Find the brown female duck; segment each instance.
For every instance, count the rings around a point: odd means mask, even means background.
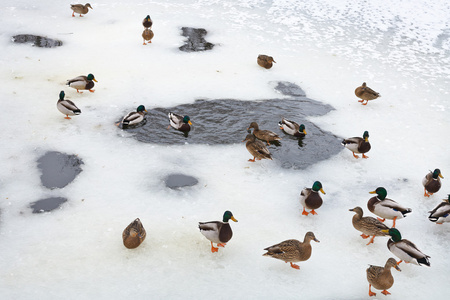
[[[139,218],[137,218],[125,228],[122,235],[123,239],[123,243],[126,248],[131,249],[137,248],[145,239],[146,237],[146,232]]]
[[[252,122],[248,128],[246,129],[249,130],[252,128],[254,129],[253,132],[253,133],[256,137],[257,138],[261,140],[266,141],[269,146],[270,144],[270,142],[277,141],[281,140],[281,138],[275,133],[269,130],[260,130],[258,125],[256,122]]]
[[[291,267],[297,269],[301,268],[297,265],[292,263],[295,262],[306,261],[311,257],[312,249],[310,242],[312,240],[319,242],[316,238],[313,232],[306,232],[303,243],[295,239],[290,239],[263,249],[268,251],[262,256],[269,256],[290,263]]]
[[[362,232],[361,237],[365,239],[371,236],[373,237],[371,239],[367,245],[373,243],[375,236],[386,236],[389,234],[382,231],[390,228],[375,218],[371,217],[363,217],[363,211],[361,207],[356,207],[348,210],[355,212],[355,214],[352,219],[352,223],[354,228]]]
[[[368,101],[371,100],[378,99],[376,98],[381,97],[379,93],[376,92],[367,86],[365,82],[363,82],[363,84],[355,89],[355,94],[358,98],[362,99],[357,101],[362,103],[362,105],[367,105]],[[365,103],[363,102],[366,101]]]
[[[384,295],[391,294],[386,290],[393,287],[394,279],[391,273],[391,268],[395,268],[396,270],[401,271],[401,270],[397,265],[395,258],[389,258],[386,263],[384,267],[370,265],[366,271],[367,277],[369,284],[369,296],[374,296],[377,294],[371,291],[372,286],[377,289],[381,290]]]
[[[89,3],[84,4],[86,5],[78,4],[71,4],[71,8],[73,11],[72,17],[76,17],[75,16],[74,14],[76,13],[80,14],[80,17],[83,17],[82,14],[87,14],[89,10],[88,8],[89,8],[93,9]]]
[[[255,139],[257,138],[252,134],[248,134],[244,140],[243,141],[243,142],[247,141],[246,143],[246,147],[247,149],[253,157],[253,159],[249,159],[248,161],[255,162],[255,160],[268,159],[272,160],[271,154],[265,145],[260,141]]]
[[[257,59],[257,61],[258,65],[266,69],[270,69],[273,65],[273,63],[276,63],[273,58],[273,57],[265,55],[260,54]]]

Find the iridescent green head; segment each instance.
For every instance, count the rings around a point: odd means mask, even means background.
[[[190,119],[190,117],[186,115],[185,117],[184,115],[183,122],[183,123],[187,123],[191,124]]]
[[[146,21],[150,21],[151,19],[149,15],[147,15],[145,19]]]
[[[363,134],[363,138],[366,142],[368,140],[369,136],[368,130],[367,132],[366,130]]]
[[[324,189],[323,191],[321,182],[317,181],[315,181],[312,187],[312,190],[316,192],[320,191],[324,194],[325,194]]]
[[[381,200],[384,200],[386,198],[387,194],[387,192],[385,188],[383,187],[379,187],[374,191],[368,193],[374,194],[376,193],[378,198]]]
[[[388,230],[381,230],[384,232],[389,233],[389,234],[394,242],[398,242],[402,240],[402,238],[400,232],[395,228],[391,228]]]
[[[303,125],[302,123],[299,127],[299,132],[304,132],[302,133],[306,134],[305,127],[304,123]]]
[[[433,172],[432,178],[433,177],[435,179],[437,179],[439,177],[443,178],[443,176],[441,174],[440,169],[435,169]]]
[[[64,90],[63,92],[62,90],[59,95],[59,99],[62,100],[64,100],[65,94]]]
[[[137,107],[137,112],[140,112],[147,111],[144,105],[141,105]]]
[[[94,80],[95,78],[93,74],[88,74],[87,77],[88,80]]]
[[[238,222],[234,217],[232,213],[229,211],[225,211],[224,215],[223,216],[223,222],[228,222],[230,219],[234,221],[234,222]]]

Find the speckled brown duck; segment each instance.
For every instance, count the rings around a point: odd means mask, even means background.
[[[312,248],[310,243],[312,239],[316,242],[320,242],[316,238],[313,232],[306,232],[303,242],[293,239],[287,240],[277,244],[271,246],[263,249],[267,251],[263,256],[267,256],[275,258],[283,261],[287,263],[289,262],[292,268],[299,269],[301,268],[297,264],[293,264],[293,262],[299,262],[308,260],[311,256]]]

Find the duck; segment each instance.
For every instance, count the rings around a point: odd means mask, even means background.
[[[124,230],[122,235],[123,239],[123,243],[126,248],[130,249],[134,249],[136,248],[145,240],[146,236],[146,231],[142,223],[139,218],[137,218],[127,226]]]
[[[362,103],[362,105],[367,105],[367,104],[369,100],[373,100],[378,98],[382,96],[381,95],[373,90],[371,88],[367,87],[366,82],[363,82],[361,86],[357,87],[355,90],[355,94],[358,98],[362,99],[357,101]],[[365,103],[363,102],[366,101]]]
[[[267,148],[264,143],[258,140],[256,140],[256,137],[252,134],[248,134],[244,140],[242,141],[245,142],[246,140],[246,147],[247,149],[253,157],[253,159],[249,159],[248,161],[255,162],[255,160],[268,159],[272,160],[272,157],[270,152]]]
[[[345,147],[351,151],[352,151],[353,155],[356,159],[360,157],[354,153],[362,154],[363,159],[364,158],[368,158],[369,157],[364,154],[366,153],[371,149],[371,145],[368,139],[369,135],[368,131],[364,131],[362,139],[361,137],[353,137],[345,139],[341,142]]]
[[[171,112],[170,111],[168,115],[170,124],[168,128],[171,126],[176,129],[183,132],[189,132],[191,129],[192,122],[190,121],[190,117],[186,115],[184,116]]]
[[[442,174],[441,173],[440,169],[435,169],[432,173],[430,170],[430,172],[426,174],[422,181],[422,183],[424,187],[424,195],[425,197],[429,197],[434,193],[438,192],[440,190],[441,186],[441,178],[443,179],[444,178]]]
[[[82,14],[87,14],[89,10],[88,8],[89,8],[93,9],[89,3],[84,4],[86,5],[78,4],[71,4],[71,8],[73,11],[72,17],[76,17],[75,16],[74,14],[76,13],[80,14],[80,17],[83,17]]]
[[[310,243],[312,240],[316,242],[320,242],[315,236],[313,232],[309,231],[305,235],[303,242],[301,242],[295,239],[290,239],[271,246],[264,249],[264,250],[268,251],[262,255],[267,256],[284,261],[285,263],[289,262],[291,267],[298,270],[301,269],[299,265],[292,263],[295,262],[299,262],[308,260],[311,256],[312,252],[312,247]]]
[[[390,228],[375,218],[369,216],[367,217],[363,217],[363,211],[361,207],[358,206],[354,208],[348,210],[355,212],[355,214],[352,219],[352,223],[354,228],[362,232],[361,236],[364,240],[372,236],[371,240],[366,244],[368,245],[374,242],[375,236],[386,236],[389,234],[382,231]]]
[[[65,95],[65,91],[61,91],[59,95],[59,99],[57,102],[57,109],[62,113],[66,115],[65,119],[72,119],[68,116],[70,115],[72,116],[81,114],[81,110],[70,100],[68,99],[64,99]]]
[[[282,119],[278,124],[281,130],[290,135],[301,138],[305,137],[307,133],[306,132],[304,123],[299,125],[299,124],[293,121],[283,118]]]
[[[224,213],[222,221],[199,222],[199,227],[200,231],[211,243],[211,252],[213,253],[218,252],[218,246],[219,247],[225,247],[226,243],[232,238],[233,234],[229,221],[230,219],[235,222],[238,222],[230,211],[226,210]],[[213,243],[217,243],[217,247],[213,247]]]
[[[395,268],[397,271],[401,271],[397,264],[395,259],[391,257],[387,261],[384,267],[379,266],[369,265],[369,267],[366,271],[367,279],[369,283],[369,296],[374,296],[377,294],[371,291],[372,286],[377,289],[384,291],[380,292],[385,295],[391,294],[386,290],[393,286],[394,280],[391,272],[391,268]]]
[[[443,202],[442,202],[430,212],[429,220],[433,222],[436,222],[436,224],[442,224],[445,222],[450,222],[450,194],[449,194],[447,199],[443,199]]]
[[[258,65],[266,69],[268,69],[272,68],[274,62],[275,64],[276,62],[273,57],[261,54],[259,55],[258,56],[257,61]]]
[[[411,213],[413,209],[402,206],[395,201],[391,199],[386,198],[387,192],[384,187],[379,187],[375,190],[368,193],[373,194],[377,194],[377,196],[370,198],[367,204],[369,211],[376,215],[380,217],[378,220],[384,223],[385,219],[393,220],[393,227],[395,227],[397,218],[398,220],[406,216],[406,214]]]
[[[147,111],[144,105],[139,105],[136,110],[135,112],[130,112],[123,118],[121,122],[117,123],[116,125],[118,125],[121,123],[123,128],[136,125],[140,123],[144,120],[145,116],[145,114]]]
[[[150,42],[151,44],[151,41],[154,36],[154,34],[152,30],[148,28],[144,29],[144,30],[142,34],[142,36],[144,40],[143,45],[147,45],[146,42],[147,40],[149,44]]]
[[[387,233],[392,237],[387,241],[387,246],[390,252],[397,256],[401,260],[396,264],[400,264],[403,260],[406,263],[412,263],[416,265],[423,265],[430,266],[429,256],[420,251],[415,244],[410,241],[406,239],[402,239],[402,237],[398,229],[394,228],[389,228],[391,229],[383,230],[383,232]]]
[[[78,90],[89,90],[90,92],[94,92],[95,90],[91,89],[95,86],[94,81],[98,82],[95,78],[93,74],[88,74],[88,76],[81,75],[72,79],[67,80],[66,86],[67,85],[77,90],[78,93],[83,93]]]
[[[142,23],[145,28],[151,28],[153,23],[151,18],[148,14],[143,20]]]
[[[311,209],[310,213],[317,216],[317,214],[314,210],[320,208],[323,202],[323,201],[319,193],[318,194],[319,191],[325,194],[320,181],[315,181],[312,186],[312,188],[305,188],[301,191],[300,198],[300,202],[303,206],[303,210],[302,215],[306,215],[310,214],[306,212],[305,208]]]
[[[252,128],[254,129],[253,131],[253,135],[254,135],[259,139],[267,142],[268,145],[270,145],[270,142],[277,141],[281,140],[281,138],[275,133],[269,130],[260,130],[258,125],[256,122],[252,122],[248,128],[246,129],[249,130]]]

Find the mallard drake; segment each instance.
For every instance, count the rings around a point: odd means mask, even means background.
[[[317,215],[317,214],[314,210],[320,208],[323,202],[323,201],[319,193],[318,194],[319,191],[325,194],[324,190],[322,189],[322,185],[319,181],[315,181],[312,187],[313,188],[305,188],[301,191],[300,198],[300,202],[303,206],[303,210],[302,215],[306,215],[310,214],[306,212],[305,208],[311,209],[310,213],[313,214],[313,215]]]
[[[122,235],[123,239],[123,243],[126,248],[131,249],[137,248],[145,239],[146,237],[146,232],[139,218],[137,218],[127,226],[124,230]]]
[[[406,239],[402,239],[400,232],[395,228],[389,228],[391,229],[383,230],[383,232],[387,233],[392,237],[387,241],[387,246],[390,251],[401,260],[396,264],[400,264],[403,260],[406,263],[412,263],[418,265],[422,265],[430,266],[429,258],[431,257],[423,253],[417,248],[415,244],[410,241]]]
[[[228,222],[231,218],[234,222],[238,222],[230,211],[225,211],[222,223],[221,221],[199,222],[199,227],[200,231],[211,243],[211,252],[218,252],[218,248],[213,246],[213,243],[216,243],[218,247],[225,247],[226,243],[231,239],[233,235],[231,227]]]
[[[142,36],[144,40],[143,45],[147,45],[146,42],[147,40],[149,44],[150,42],[151,44],[151,40],[154,36],[154,34],[152,30],[147,28],[143,30]]]
[[[57,102],[57,109],[62,113],[66,115],[65,119],[72,119],[68,116],[78,115],[81,114],[81,110],[70,100],[68,99],[64,100],[65,95],[64,91],[61,91],[59,95],[59,99]]]
[[[442,201],[436,208],[429,212],[430,213],[429,220],[433,222],[436,222],[436,224],[441,224],[445,222],[450,222],[450,194],[449,194],[447,199],[443,199],[443,203]]]
[[[313,232],[306,232],[303,243],[295,239],[290,239],[263,249],[268,251],[262,256],[268,256],[285,261],[286,263],[289,262],[292,268],[299,269],[301,268],[297,265],[292,263],[295,262],[306,261],[311,257],[312,249],[310,242],[312,240],[319,242],[316,238]]]
[[[407,213],[412,212],[412,209],[402,206],[395,201],[391,199],[386,198],[387,192],[384,187],[379,187],[374,191],[368,192],[371,194],[377,194],[377,196],[370,198],[367,204],[369,211],[382,218],[378,218],[379,221],[383,222],[387,219],[393,220],[393,227],[395,227],[396,220],[405,217]]]
[[[270,145],[270,141],[278,141],[282,139],[275,133],[269,130],[260,130],[258,125],[256,122],[252,122],[248,128],[246,129],[249,130],[252,128],[254,129],[253,131],[253,135],[254,135],[259,139],[267,142],[268,145]]]
[[[68,82],[65,84],[68,85],[73,88],[77,90],[78,93],[83,93],[78,90],[90,90],[88,91],[92,92],[96,91],[92,89],[95,85],[93,81],[97,82],[93,74],[88,74],[88,76],[84,76],[82,75],[66,81]]]
[[[176,129],[183,132],[189,132],[191,128],[192,122],[190,121],[190,117],[186,115],[184,117],[181,115],[171,112],[170,111],[168,115],[170,124],[168,128],[171,126]]]
[[[136,112],[130,112],[123,118],[121,122],[123,128],[136,125],[140,123],[144,120],[145,114],[147,111],[144,105],[139,105],[136,110]],[[121,123],[119,123],[115,125],[119,125]]]
[[[304,124],[299,125],[299,124],[293,121],[283,118],[282,119],[278,124],[281,130],[290,135],[292,135],[296,137],[303,137],[307,134],[305,128]]]
[[[382,290],[382,294],[386,295],[391,294],[386,290],[393,287],[394,279],[391,273],[391,268],[395,268],[396,270],[401,271],[396,262],[395,258],[389,258],[386,263],[384,267],[370,265],[366,271],[367,277],[369,284],[369,296],[374,296],[377,294],[371,291],[372,286],[377,289]]]
[[[143,19],[142,23],[145,28],[151,28],[153,23],[150,16],[148,15]]]
[[[341,142],[345,147],[351,151],[352,151],[353,155],[356,159],[360,157],[354,153],[361,153],[363,158],[369,158],[363,153],[367,153],[371,148],[371,146],[368,139],[369,135],[368,131],[364,131],[362,139],[361,137],[354,137],[345,139]]]
[[[244,140],[243,141],[243,142],[247,141],[246,143],[246,147],[247,149],[254,158],[252,159],[247,160],[255,163],[255,159],[259,160],[264,159],[268,159],[272,160],[271,154],[265,145],[265,144],[258,140],[256,140],[256,137],[252,134],[248,134]]]
[[[435,169],[432,173],[431,171],[423,178],[422,183],[424,187],[424,195],[425,197],[429,197],[434,193],[438,192],[440,190],[441,186],[441,182],[440,178],[444,178],[441,173],[440,169]]]
[[[257,59],[257,61],[258,65],[266,69],[270,69],[273,65],[273,63],[276,63],[273,58],[273,57],[265,55],[260,54]]]
[[[371,236],[373,237],[371,239],[367,245],[373,243],[375,236],[386,236],[389,234],[382,231],[386,229],[390,229],[386,225],[376,219],[372,217],[363,217],[363,211],[361,207],[357,207],[348,210],[355,212],[355,214],[352,219],[352,223],[354,228],[362,232],[361,237],[365,239]]]
[[[74,14],[76,13],[80,14],[80,17],[83,17],[82,14],[87,14],[89,10],[88,8],[89,8],[93,9],[89,3],[84,4],[86,5],[78,4],[71,4],[71,8],[73,11],[72,17],[76,17],[75,16]]]
[[[367,86],[365,82],[363,82],[361,86],[357,87],[355,90],[355,95],[362,100],[357,100],[363,104],[361,105],[367,105],[368,101],[371,100],[378,99],[376,98],[381,97],[381,95],[370,88],[368,87]],[[366,101],[365,103],[363,102]]]

